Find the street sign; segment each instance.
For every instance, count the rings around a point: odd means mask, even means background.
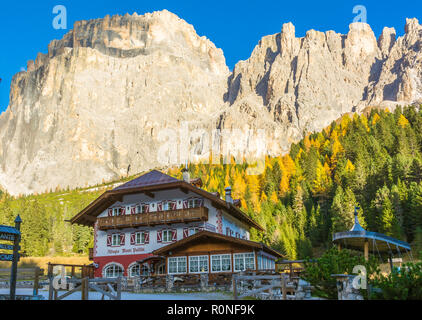
[[[0,254],[0,261],[13,261],[13,254]]]
[[[12,263],[11,269],[10,286],[10,300],[16,300],[16,289],[17,271],[17,267],[20,256],[19,254],[20,246],[21,235],[20,228],[22,221],[19,215],[16,216],[14,227],[10,226],[0,225],[0,240],[14,241],[12,245],[1,244],[1,249],[13,250],[13,254],[6,254],[0,253],[0,261],[11,261]]]
[[[13,245],[1,244],[0,245],[0,249],[9,250],[13,250],[14,248],[14,246]]]
[[[15,240],[15,236],[14,234],[0,233],[0,240],[14,241]]]

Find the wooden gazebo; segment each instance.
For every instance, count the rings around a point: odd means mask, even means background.
[[[358,214],[357,210],[360,208],[355,208],[355,221],[354,225],[350,231],[340,232],[333,234],[333,243],[337,244],[340,250],[343,247],[364,252],[365,260],[368,260],[370,252],[374,254],[378,254],[380,256],[387,255],[389,259],[391,268],[392,266],[392,257],[397,254],[400,255],[411,251],[411,247],[408,243],[383,234],[376,232],[366,231],[360,224],[358,218]]]

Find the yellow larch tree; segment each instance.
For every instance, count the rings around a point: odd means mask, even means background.
[[[398,125],[402,128],[404,128],[409,125],[409,122],[406,117],[402,114],[401,114],[398,121]]]
[[[371,123],[373,127],[380,119],[380,117],[378,113],[375,113],[373,117]]]

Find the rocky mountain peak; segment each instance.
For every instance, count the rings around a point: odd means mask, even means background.
[[[305,132],[320,130],[346,113],[359,112],[368,106],[387,106],[391,108],[398,104],[422,103],[422,29],[417,19],[406,19],[405,36],[397,38],[394,28],[385,28],[377,40],[368,23],[351,23],[347,34],[309,30],[304,37],[295,37],[295,27],[291,22],[283,24],[279,33],[262,37],[247,60],[238,62],[230,74],[223,53],[206,37],[197,35],[193,26],[166,10],[141,15],[107,16],[100,19],[76,22],[73,29],[61,39],[50,42],[47,54],[38,54],[36,61],[29,61],[27,71],[18,73],[12,80],[9,109],[0,116],[0,184],[12,194],[38,192],[58,187],[77,187],[95,184],[163,165],[163,159],[159,159],[159,150],[163,143],[160,133],[164,130],[178,130],[185,121],[190,129],[263,129],[267,133],[265,154],[276,155],[288,152],[290,144],[299,140]],[[168,164],[182,163],[176,146],[174,153],[164,156]],[[250,144],[253,138],[242,132],[234,136],[236,142]],[[196,152],[205,152],[203,143],[196,144],[197,137],[189,141]]]
[[[422,27],[421,26],[417,18],[406,18],[405,33],[408,34],[415,32],[416,32],[420,31]]]

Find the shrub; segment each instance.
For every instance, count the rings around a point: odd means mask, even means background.
[[[358,265],[362,265],[366,267],[367,273],[368,276],[378,272],[378,260],[372,256],[370,258],[367,262],[362,255],[346,249],[338,250],[335,246],[327,251],[319,258],[315,261],[309,261],[305,263],[305,269],[302,278],[310,283],[314,288],[313,293],[317,296],[329,299],[337,299],[338,295],[335,277],[330,276],[333,274],[353,274],[353,268]]]
[[[380,273],[377,273],[374,278],[370,281],[370,285],[378,289],[378,290],[371,292],[370,298],[373,299],[400,300],[422,300],[422,263],[405,263],[400,270],[400,271],[396,269],[387,276]]]

